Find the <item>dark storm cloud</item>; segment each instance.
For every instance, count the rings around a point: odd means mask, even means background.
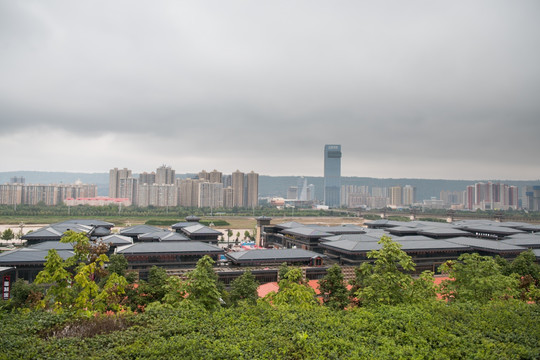
[[[111,134],[125,142],[144,140],[156,146],[134,155],[151,163],[139,165],[149,169],[168,158],[180,173],[187,160],[180,155],[176,165],[170,156],[171,146],[194,152],[201,167],[247,167],[268,173],[320,175],[322,147],[326,142],[343,144],[346,175],[383,176],[382,167],[392,167],[396,176],[483,177],[475,170],[475,163],[487,164],[500,170],[513,169],[499,177],[530,178],[535,172],[532,165],[540,148],[536,139],[540,131],[540,52],[540,25],[537,19],[540,7],[536,1],[491,1],[438,3],[426,1],[338,2],[228,2],[206,1],[186,4],[172,1],[138,2],[0,1],[0,79],[0,120],[4,133],[22,134],[38,127],[44,133],[61,130],[103,139]],[[448,173],[442,168],[454,164]],[[121,149],[108,154],[113,158]],[[146,149],[134,144],[133,149]]]

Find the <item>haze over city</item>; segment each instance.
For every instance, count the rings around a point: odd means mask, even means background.
[[[207,1],[190,3],[163,1],[157,3],[36,1],[0,1],[0,113],[2,156],[0,171],[34,170],[43,171],[106,172],[113,167],[127,167],[138,173],[168,163],[180,173],[217,169],[230,174],[237,169],[271,175],[322,176],[323,144],[342,144],[342,176],[445,179],[507,179],[524,180],[539,179],[540,89],[540,3],[533,1],[426,2],[422,1],[348,1],[333,3],[318,1],[274,2]]]

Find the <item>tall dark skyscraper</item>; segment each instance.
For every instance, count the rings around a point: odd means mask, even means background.
[[[324,204],[330,207],[339,207],[341,198],[341,159],[342,155],[341,150],[341,145],[325,145],[324,152]]]

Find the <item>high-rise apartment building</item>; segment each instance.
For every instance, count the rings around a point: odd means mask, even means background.
[[[341,149],[341,145],[337,145],[325,145],[324,152],[324,204],[330,207],[339,207],[341,198],[341,160],[342,154]]]
[[[244,173],[238,170],[234,172],[233,171],[232,176],[233,199],[233,207],[244,207]]]
[[[390,205],[397,206],[402,206],[402,187],[400,186],[395,186],[390,188]]]
[[[402,189],[402,205],[408,206],[413,205],[416,201],[416,187],[409,185],[405,185]]]
[[[250,208],[254,208],[258,206],[258,190],[259,174],[254,172],[255,171],[251,171],[251,172],[247,174],[247,192],[246,207]]]
[[[209,179],[208,179],[210,183],[222,183],[222,172],[220,172],[214,169],[213,171],[209,173]]]
[[[198,207],[202,207],[219,208],[223,207],[223,187],[222,183],[205,182],[199,182],[199,192]]]
[[[199,183],[204,182],[204,180],[196,179],[183,179],[179,181],[178,185],[179,197],[179,205],[185,207],[198,207],[199,191]]]
[[[109,177],[109,197],[114,198],[125,198],[125,196],[121,196],[120,191],[120,181],[123,179],[132,178],[132,171],[126,168],[122,169],[115,168],[110,170]]]
[[[155,183],[159,185],[167,184],[169,185],[171,184],[175,184],[175,170],[174,170],[169,166],[162,165],[162,166],[157,169],[156,172]]]
[[[156,183],[156,173],[154,172],[149,173],[145,172],[139,174],[138,184],[152,184]]]
[[[48,205],[57,205],[62,203],[69,198],[88,198],[97,196],[97,186],[92,184],[84,184],[77,182],[74,184],[51,184],[47,185],[39,184],[8,184],[0,185],[0,204],[14,205],[19,204],[25,204],[34,205],[41,203]]]
[[[226,208],[233,208],[233,191],[232,187],[228,186],[230,187],[223,188],[223,207]]]

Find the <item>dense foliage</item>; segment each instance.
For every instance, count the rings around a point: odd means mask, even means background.
[[[124,316],[127,327],[119,326],[117,331],[98,317],[87,321],[72,321],[66,315],[38,311],[27,314],[17,313],[0,313],[0,359],[79,359],[84,358],[107,359],[146,359],[150,358],[185,359],[385,359],[408,358],[422,359],[536,359],[540,357],[540,308],[521,302],[502,302],[494,302],[482,305],[466,303],[449,306],[441,302],[418,305],[381,306],[338,311],[325,307],[312,307],[305,309],[290,306],[272,307],[264,303],[238,308],[227,308],[212,312],[199,307],[156,308],[143,314]],[[84,329],[98,323],[94,336]]]

